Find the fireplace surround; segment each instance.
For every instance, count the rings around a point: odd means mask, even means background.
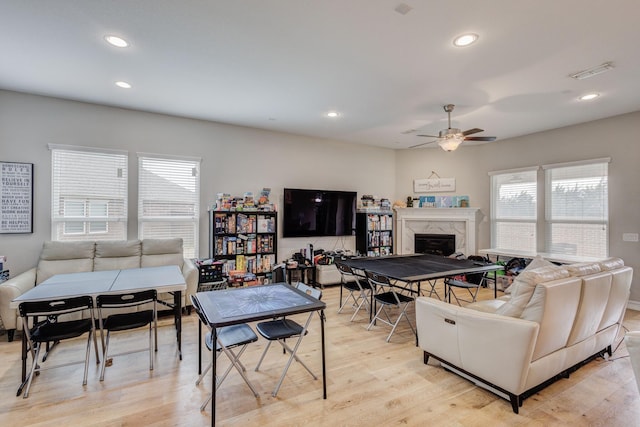
[[[461,252],[467,256],[477,254],[477,242],[478,226],[483,216],[479,208],[396,208],[394,217],[395,225],[395,246],[397,254],[408,254],[415,253],[415,234],[446,234],[455,236],[455,252]]]

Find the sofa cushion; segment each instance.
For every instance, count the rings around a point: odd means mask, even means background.
[[[93,271],[93,260],[95,252],[95,241],[75,241],[71,242],[53,241],[45,241],[43,246],[36,272],[36,284],[39,284],[51,277],[58,274]]]
[[[532,259],[526,267],[521,273],[543,267],[556,266],[551,262],[546,260],[540,256],[536,256],[536,257]],[[511,285],[504,290],[505,294],[510,294],[513,290],[513,286]]]
[[[141,267],[148,267],[170,265],[176,265],[182,268],[184,262],[183,253],[183,242],[181,238],[177,238],[173,239],[142,239],[142,254],[140,264]]]
[[[552,281],[569,277],[568,271],[561,266],[557,266],[552,264],[552,265],[545,266],[529,270],[525,270],[519,275],[516,278],[511,286],[512,290],[510,299],[496,310],[496,314],[499,314],[512,317],[520,317],[524,309],[529,302],[537,284]]]
[[[576,277],[580,277],[600,272],[601,270],[599,263],[595,262],[584,262],[582,263],[578,263],[570,264],[565,266],[571,275]]]
[[[130,240],[126,241],[97,241],[96,244],[94,264],[94,270],[97,271],[136,268],[140,268],[141,242],[138,240]]]
[[[598,263],[600,267],[601,271],[609,271],[617,269],[624,267],[624,262],[623,260],[619,258],[612,257],[607,259],[598,262]]]
[[[42,251],[40,256],[40,260],[46,260],[50,261],[59,260],[86,259],[93,259],[95,254],[95,241],[44,241]]]

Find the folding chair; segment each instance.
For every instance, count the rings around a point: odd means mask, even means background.
[[[75,338],[88,333],[85,355],[83,385],[87,384],[88,366],[91,340],[93,336],[97,360],[99,364],[97,343],[95,335],[95,322],[93,314],[93,300],[89,295],[80,297],[62,298],[48,301],[34,302],[24,302],[19,304],[19,312],[23,320],[25,337],[27,340],[32,357],[32,365],[27,378],[23,398],[27,398],[34,375],[45,369],[51,369],[81,363],[77,361],[62,364],[45,368],[39,366],[38,361],[43,344],[53,342],[55,346],[60,341]],[[77,320],[62,320],[58,318],[67,314],[75,313],[85,310],[89,313],[89,318]],[[18,390],[17,395],[21,393],[25,383],[23,383]],[[29,328],[29,317],[33,320],[33,326]],[[39,321],[38,318],[45,318]]]
[[[297,361],[310,373],[314,380],[318,380],[316,376],[310,369],[296,354],[303,337],[307,334],[307,330],[314,312],[311,312],[303,326],[292,320],[287,318],[281,318],[270,321],[257,323],[256,329],[261,336],[269,341],[255,369],[257,372],[272,342],[277,341],[283,348],[284,353],[288,352],[290,356],[284,368],[280,378],[272,394],[275,398],[288,370],[293,360]],[[317,299],[321,299],[322,291],[298,282],[296,288]],[[293,348],[289,347],[285,341],[287,338],[298,338]]]
[[[218,389],[233,367],[235,367],[253,393],[256,398],[260,396],[246,375],[246,369],[239,359],[246,349],[249,344],[257,341],[258,337],[248,324],[240,324],[223,327],[217,329],[217,341],[215,347],[216,351],[214,356],[216,361],[220,353],[226,354],[231,363],[222,375],[216,378],[216,389]],[[201,348],[202,324],[209,325],[204,316],[197,302],[192,294],[191,298],[193,307],[200,320],[199,327],[199,352]],[[214,347],[211,330],[205,335],[205,344],[208,350],[212,351]],[[213,360],[199,376],[195,384],[198,386],[213,365]],[[204,411],[207,405],[212,398],[212,392],[201,406],[199,410]],[[201,367],[200,360],[202,355],[199,355],[199,373]],[[239,348],[237,354],[233,349]]]
[[[401,319],[404,317],[415,335],[416,333],[407,315],[406,311],[410,303],[414,301],[414,297],[396,292],[395,288],[391,283],[388,277],[368,271],[364,271],[372,288],[377,291],[372,295],[376,303],[381,304],[368,326],[367,330],[371,330],[377,319],[393,328],[387,337],[385,342],[389,342],[392,335],[396,329]],[[392,320],[388,310],[392,307],[397,307],[400,311],[395,321]],[[384,319],[380,316],[384,312]]]
[[[353,301],[351,305],[355,310],[350,320],[353,321],[363,305],[371,320],[370,310],[372,289],[368,281],[363,280],[362,283],[359,278],[349,266],[341,263],[335,263],[336,266],[341,274],[340,306],[338,312],[340,314],[349,301]],[[346,289],[349,293],[343,302],[342,290]]]
[[[470,303],[476,302],[477,297],[479,290],[486,283],[486,273],[482,274],[478,274],[479,278],[475,279],[468,276],[466,281],[456,279],[452,277],[448,277],[444,279],[445,287],[445,293],[447,297],[447,300],[450,304],[452,294],[457,304],[461,306],[461,302]],[[465,289],[468,292],[470,299],[466,299],[456,294],[453,290],[453,288]],[[477,281],[477,283],[473,282]]]
[[[103,356],[100,377],[100,381],[104,380],[105,371],[107,364],[108,354],[111,332],[116,332],[135,329],[149,325],[149,369],[153,371],[153,355],[154,341],[155,343],[155,351],[157,351],[157,293],[155,289],[131,293],[99,295],[96,299],[96,304],[103,348]],[[114,314],[104,316],[103,309],[124,308],[128,308],[140,306],[149,303],[153,304],[153,308],[139,311]],[[111,357],[138,352],[145,350],[132,350],[114,355]],[[104,339],[104,330],[107,330],[106,341],[106,345]]]

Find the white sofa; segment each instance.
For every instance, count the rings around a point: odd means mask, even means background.
[[[10,307],[11,301],[55,274],[91,271],[100,271],[169,265],[177,265],[182,271],[188,289],[182,294],[182,307],[191,302],[190,295],[197,293],[198,277],[198,270],[190,260],[183,258],[183,246],[182,239],[144,239],[142,240],[114,241],[75,241],[71,242],[51,241],[44,242],[39,261],[37,266],[0,284],[0,317],[8,333],[9,341],[13,340],[15,329],[22,330],[22,322],[17,310]],[[160,294],[158,299],[173,303],[173,296]]]
[[[448,304],[431,298],[421,297],[416,300],[416,320],[419,344],[424,352],[424,364],[432,357],[440,362],[446,368],[509,400],[516,414],[523,400],[560,377],[566,377],[585,362],[598,355],[611,354],[612,343],[617,338],[629,297],[633,269],[624,266],[622,260],[613,258],[599,263],[586,263],[563,266],[547,266],[525,270],[514,282],[511,298],[476,302],[465,307]]]

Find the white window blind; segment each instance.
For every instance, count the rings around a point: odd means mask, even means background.
[[[491,215],[492,247],[496,248],[529,251],[536,252],[537,198],[537,168],[531,169],[491,173]]]
[[[178,237],[183,239],[184,256],[188,258],[198,257],[198,246],[200,183],[200,159],[183,159],[165,158],[153,155],[139,154],[139,165],[138,228],[139,238],[173,238]]]
[[[51,218],[52,240],[126,240],[127,224],[127,153],[122,151],[113,151],[70,146],[50,145],[52,156],[52,201]]]
[[[592,163],[584,163],[572,165],[555,165],[545,166],[545,206],[546,228],[545,239],[547,252],[562,253],[582,256],[601,257],[608,257],[608,158]]]

